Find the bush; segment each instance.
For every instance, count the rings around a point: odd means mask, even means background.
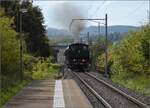
[[[28,80],[32,80],[32,74],[33,64],[37,62],[39,60],[37,58],[33,56],[28,54],[24,54],[23,58],[23,62],[24,74],[24,79]]]
[[[58,69],[56,70],[60,69],[60,65],[58,64],[51,64],[51,65],[53,69]]]
[[[0,102],[0,106],[1,106],[13,96],[23,88],[26,84],[32,80],[36,80],[50,78],[56,78],[58,74],[60,66],[57,64],[55,64],[51,63],[51,57],[47,58],[40,57],[36,58],[30,55],[26,54],[24,56],[24,80],[22,82],[18,81],[14,83],[10,83],[12,84],[4,88],[2,88],[1,93],[1,98],[2,98]],[[8,79],[7,77],[3,77],[1,78],[9,80]],[[4,82],[2,83],[7,84],[7,82]]]
[[[15,81],[20,79],[19,74],[20,64],[19,59],[20,45],[20,41],[17,37],[18,34],[17,34],[15,30],[11,28],[11,24],[13,24],[13,19],[6,17],[4,13],[3,9],[0,8],[0,37],[1,53],[1,67],[2,83],[2,88],[5,88],[14,83]]]
[[[117,43],[111,46],[108,51],[108,63],[112,61],[114,63],[111,65],[112,75],[112,79],[113,81],[118,83],[127,87],[143,94],[149,95],[150,94],[149,89],[150,80],[149,75],[150,75],[149,58],[149,54],[150,48],[149,50],[150,40],[150,35],[149,37],[150,31],[150,25],[149,25],[142,27],[139,31],[133,32],[129,32],[127,36],[124,39]],[[105,58],[104,54],[103,54],[98,57],[98,65],[101,66],[105,66]]]
[[[32,78],[35,79],[40,79],[51,78],[55,78],[58,74],[60,66],[57,64],[55,64],[51,63],[51,59],[52,61],[51,57],[47,58],[40,58],[42,57],[38,58],[38,62],[33,64],[32,74]]]
[[[129,88],[142,93],[143,94],[147,94],[147,96],[150,92],[148,92],[149,87],[148,86],[150,81],[148,76],[150,75],[150,69],[148,65],[148,60],[147,53],[149,49],[148,45],[144,45],[146,44],[150,44],[150,35],[149,37],[150,31],[150,26],[145,26],[140,30],[136,32],[130,32],[126,38],[119,43],[113,46],[113,47],[110,52],[112,56],[111,60],[112,59],[114,63],[112,66],[112,70],[113,74],[112,80],[119,83],[124,85]],[[144,50],[143,48],[144,46]]]
[[[13,96],[23,88],[28,82],[28,81],[23,80],[25,81],[21,82],[18,81],[14,84],[13,84],[7,88],[1,90],[1,94],[0,107],[6,102]]]
[[[23,34],[20,34],[16,32],[12,26],[14,26],[14,19],[9,17],[5,15],[4,10],[5,9],[0,8],[0,50],[1,50],[0,54],[1,70],[0,68],[1,73],[0,77],[1,77],[0,82],[2,82],[0,86],[1,86],[0,91],[2,90],[1,94],[2,98],[2,100],[0,96],[0,106],[4,103],[15,94],[29,81],[31,81],[31,79],[41,79],[49,77],[53,77],[58,74],[57,73],[59,70],[59,66],[55,64],[52,64],[52,61],[54,61],[52,57],[46,58],[41,58],[43,57],[36,58],[31,55],[27,54],[24,54],[23,57],[23,65],[24,77],[23,75],[24,80],[25,81],[21,82],[22,76],[21,70],[20,55],[20,49],[21,43],[20,45],[20,40],[23,36]],[[39,55],[47,56],[51,53],[49,53],[49,47],[48,40],[46,37],[42,39],[39,44],[40,44],[39,48],[40,52]],[[25,43],[23,39],[22,38],[23,44],[23,49],[25,52],[25,47],[24,43]],[[29,44],[32,46],[34,44],[28,43]],[[46,54],[45,51],[48,51]],[[36,46],[35,46],[36,48],[38,47]]]

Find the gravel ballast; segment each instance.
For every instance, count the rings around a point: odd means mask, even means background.
[[[123,86],[113,82],[109,79],[104,77],[103,76],[103,75],[97,72],[88,72],[91,74],[96,76],[96,77],[101,79],[115,87],[127,94],[139,100],[139,101],[144,103],[148,105],[149,107],[150,105],[150,97],[146,96],[143,96],[143,95],[132,90]]]
[[[149,99],[150,101],[150,97],[146,97],[129,89],[113,82],[109,79],[104,77],[103,76],[103,75],[97,72],[88,72],[88,73],[93,75],[100,79],[105,81],[106,82],[122,91],[127,94],[139,100],[139,101],[144,103],[150,106]],[[67,79],[74,79],[78,84],[88,98],[90,100],[94,100],[92,104],[95,102],[97,101],[92,96],[86,89],[81,82],[81,81],[74,76],[73,75],[71,72],[71,70],[67,69],[65,69],[65,71],[64,78]],[[139,108],[138,106],[133,106],[131,105],[127,106],[126,104],[122,104],[125,102],[121,102],[120,99],[121,98],[114,98],[114,96],[112,96],[111,95],[112,94],[107,94],[105,95],[110,95],[110,96],[110,97],[106,97],[106,99],[108,98],[112,98],[112,100],[111,100],[109,100],[110,104],[111,102],[113,99],[116,99],[115,101],[119,103],[116,104],[118,105],[122,105],[119,107],[119,106],[117,107],[115,104],[117,103],[114,103],[113,107],[116,108],[114,107],[118,108]],[[93,83],[93,85],[98,85],[94,83],[91,81],[88,82],[92,84]],[[102,87],[101,86],[98,86],[94,89],[98,89]],[[104,91],[101,92],[102,94],[103,95],[105,91],[106,90],[101,89]],[[77,73],[79,73],[78,71]]]

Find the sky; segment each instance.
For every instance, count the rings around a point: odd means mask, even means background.
[[[51,1],[45,0],[47,1],[38,0],[34,0],[33,3],[34,6],[39,6],[42,10],[46,27],[50,27],[60,29],[66,29],[66,27],[57,22],[62,19],[60,18],[65,17],[61,14],[57,14],[61,12],[62,12],[60,7],[64,4],[67,5],[74,6],[71,8],[76,8],[82,14],[84,18],[104,18],[106,13],[108,14],[108,26],[113,25],[125,25],[140,26],[148,22],[148,15],[149,5],[148,1],[108,1],[104,0],[98,1]],[[93,25],[97,26],[97,23],[93,22],[86,22],[86,26],[89,26]],[[70,24],[71,20],[68,20],[68,25]],[[74,14],[78,11],[74,11],[76,12],[71,14]],[[104,21],[101,21],[101,23],[104,23]],[[57,17],[59,18],[56,18]]]

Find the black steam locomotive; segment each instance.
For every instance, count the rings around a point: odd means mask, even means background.
[[[88,45],[83,43],[74,43],[70,45],[69,46],[64,53],[65,57],[65,63],[68,67],[69,68],[72,70],[83,71],[87,71],[89,67],[90,60],[89,49]]]

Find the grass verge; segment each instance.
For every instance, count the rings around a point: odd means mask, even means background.
[[[143,76],[145,75],[141,76],[143,75],[139,76],[134,76],[133,78],[129,77],[128,78],[126,77],[127,78],[122,78],[118,76],[114,76],[112,77],[112,81],[119,84],[132,90],[141,94],[145,96],[150,96],[150,90],[149,92],[150,86],[150,81],[149,76]]]
[[[28,78],[24,77],[26,80],[25,80],[21,82],[19,81],[4,89],[1,89],[0,100],[0,108],[3,105],[10,99],[15,95],[21,90],[23,89],[23,87],[33,80],[50,79],[54,79],[57,78],[58,74],[58,73],[60,70],[60,65],[52,63],[51,63],[47,60],[39,60],[37,63],[33,64],[33,66],[31,70],[29,71],[26,70],[24,73],[24,76],[32,77],[31,78],[32,80],[28,80],[26,79]]]
[[[0,93],[1,97],[0,102],[0,107],[8,101],[12,96],[16,95],[16,93],[18,93],[23,87],[29,83],[29,81],[25,81],[25,80],[21,82],[19,81],[12,85],[7,88],[1,90],[1,95]]]

